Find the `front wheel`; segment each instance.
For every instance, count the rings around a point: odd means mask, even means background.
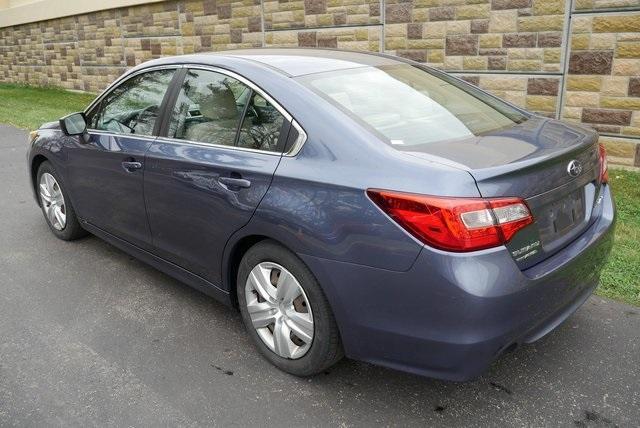
[[[277,367],[291,374],[299,376],[310,376],[321,372],[340,360],[343,355],[338,328],[328,303],[317,281],[307,267],[296,255],[273,241],[263,241],[248,250],[241,261],[237,281],[237,296],[244,324],[255,345],[264,357]]]
[[[87,235],[87,233],[81,226],[75,214],[74,210],[62,184],[59,175],[47,160],[40,165],[37,174],[38,196],[43,213],[49,227],[53,234],[60,239],[70,241]]]

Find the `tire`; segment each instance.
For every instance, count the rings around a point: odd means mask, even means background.
[[[44,161],[39,167],[36,177],[36,186],[39,202],[46,221],[52,233],[61,240],[70,241],[78,239],[89,234],[82,228],[60,177],[50,162]],[[48,214],[54,210],[56,206],[60,207],[60,210],[64,215],[64,224],[60,223],[59,219]],[[55,180],[54,186],[46,186],[50,183],[43,182],[43,177],[46,174]],[[47,196],[44,192],[43,185],[48,188],[51,187],[57,191],[46,190],[56,197]],[[53,204],[45,199],[55,200]],[[60,206],[60,200],[63,204]]]
[[[337,325],[328,302],[319,284],[309,269],[295,254],[273,241],[265,240],[256,244],[246,252],[239,266],[237,281],[237,295],[242,318],[248,333],[256,347],[265,358],[281,370],[296,376],[311,376],[322,372],[340,360],[344,356]],[[270,274],[262,277],[271,283],[271,292],[277,294],[278,288],[273,284],[280,284],[280,291],[291,296],[299,293],[290,305],[286,296],[282,301],[275,299],[267,302],[254,287],[256,283],[255,279],[260,272],[268,272],[270,268]],[[276,335],[281,339],[277,341],[275,332],[278,325],[278,332],[286,332],[288,325],[301,326],[300,320],[307,320],[312,319],[312,328],[308,329],[290,328],[288,336],[295,349],[289,356],[284,356],[290,349],[283,353],[286,333]],[[269,316],[279,319],[268,327],[255,328],[248,307],[248,300],[260,325],[270,322]],[[279,311],[274,315],[266,315],[263,322],[255,311],[257,307],[271,307],[271,311]],[[308,338],[307,331],[313,331],[312,340],[305,341],[299,338]],[[277,309],[273,309],[272,305],[282,305]],[[295,282],[290,280],[289,274],[294,277]],[[298,284],[302,292],[295,286],[290,284]],[[304,332],[297,337],[296,331]],[[248,278],[253,271],[255,276]],[[273,339],[271,344],[270,335]]]

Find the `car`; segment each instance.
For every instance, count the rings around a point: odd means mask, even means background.
[[[239,309],[250,339],[269,362],[292,375],[309,376],[325,371],[343,356],[416,374],[455,381],[469,380],[483,373],[500,355],[543,337],[575,312],[593,292],[613,241],[615,210],[608,178],[606,152],[592,129],[529,113],[451,75],[409,60],[388,55],[323,49],[252,49],[161,58],[134,67],[114,82],[85,109],[31,132],[27,166],[36,200],[53,235],[69,241],[91,233],[193,287]]]

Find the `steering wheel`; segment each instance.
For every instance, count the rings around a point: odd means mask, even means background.
[[[154,105],[151,105],[139,111],[136,117],[130,122],[128,127],[133,131],[130,133],[135,133],[135,129],[138,124],[144,119],[154,118],[157,117],[158,106]]]
[[[256,109],[254,105],[250,104],[247,108],[246,116],[249,117],[253,117],[257,119],[261,118],[260,117],[258,110]]]

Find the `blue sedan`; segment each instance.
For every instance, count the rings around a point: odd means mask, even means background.
[[[265,49],[161,58],[133,68],[111,85],[84,111],[32,131],[27,163],[34,194],[53,235],[70,241],[91,233],[180,280],[240,310],[248,333],[259,352],[279,369],[302,377],[322,372],[344,356],[422,375],[462,381],[480,374],[503,353],[544,336],[573,313],[592,294],[612,244],[615,211],[608,180],[606,154],[593,130],[528,113],[452,76],[411,61],[384,55],[313,49]]]

